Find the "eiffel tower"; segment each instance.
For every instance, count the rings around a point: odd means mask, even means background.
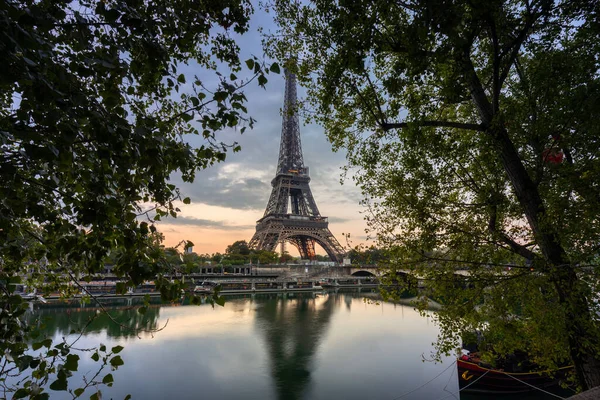
[[[329,230],[327,217],[321,216],[311,192],[309,185],[309,168],[304,165],[300,138],[299,119],[296,111],[297,107],[296,77],[286,69],[285,74],[286,81],[281,139],[278,164],[275,178],[271,181],[272,191],[263,217],[257,221],[256,231],[249,244],[250,248],[261,250],[275,251],[277,244],[288,242],[297,248],[302,259],[315,259],[315,244],[319,244],[327,253],[332,261],[341,262],[344,251],[340,244]]]

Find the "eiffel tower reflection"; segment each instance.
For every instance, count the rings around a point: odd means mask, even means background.
[[[312,293],[301,293],[299,294],[281,294],[277,295],[256,309],[256,323],[260,325],[259,331],[264,332],[266,345],[270,360],[270,367],[279,400],[290,400],[301,399],[311,380],[311,371],[315,354],[328,328],[330,320],[341,298],[337,296],[325,296]]]

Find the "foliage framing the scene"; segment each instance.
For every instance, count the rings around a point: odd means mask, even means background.
[[[393,251],[397,269],[411,269],[428,284],[428,294],[445,304],[436,317],[442,330],[437,344],[438,355],[457,347],[462,335],[484,327],[485,349],[496,355],[525,350],[539,366],[550,368],[573,362],[579,387],[585,389],[600,385],[600,339],[597,314],[598,255],[600,250],[600,154],[599,3],[594,1],[560,1],[538,0],[512,1],[457,1],[431,0],[338,2],[323,0],[298,3],[281,0],[267,5],[274,10],[280,31],[266,37],[266,47],[275,55],[297,54],[299,80],[308,87],[308,103],[335,148],[347,148],[349,167],[356,167],[356,180],[365,193],[369,225],[378,235],[380,245]]]
[[[238,127],[241,133],[254,122],[246,113],[244,87],[253,81],[263,87],[267,81],[263,64],[254,58],[241,63],[235,37],[246,32],[253,9],[247,0],[211,0],[203,2],[188,0],[123,1],[6,0],[0,4],[0,151],[0,298],[1,306],[0,383],[3,397],[44,399],[49,397],[49,390],[68,390],[73,397],[80,397],[88,387],[113,384],[112,374],[92,376],[73,389],[67,379],[77,368],[79,357],[72,342],[53,343],[23,321],[29,305],[13,293],[18,284],[25,284],[28,291],[37,290],[37,294],[58,293],[67,296],[82,292],[76,283],[104,270],[106,263],[114,264],[112,271],[124,280],[116,288],[121,292],[152,279],[164,300],[180,297],[184,282],[165,278],[173,272],[160,246],[162,237],[153,224],[158,219],[177,216],[177,201],[188,204],[189,198],[182,199],[177,188],[168,182],[171,174],[178,174],[187,182],[193,181],[196,171],[225,160],[227,150],[239,151],[237,143],[223,144],[218,137],[218,131]],[[119,345],[111,350],[101,346],[81,354],[92,359],[116,370],[122,363]],[[185,138],[197,135],[204,144],[194,149]],[[196,68],[198,75],[193,77],[182,73],[183,67]]]

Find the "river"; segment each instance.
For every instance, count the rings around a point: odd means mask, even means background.
[[[96,318],[89,326],[86,333],[77,343],[78,348],[89,348],[103,342],[108,348],[118,345],[124,346],[121,356],[124,362],[113,374],[115,381],[112,387],[100,387],[104,399],[122,399],[129,393],[133,399],[302,399],[389,400],[412,399],[453,399],[472,400],[490,397],[459,394],[455,357],[449,356],[440,363],[428,361],[438,330],[430,317],[421,316],[411,306],[378,301],[376,293],[349,291],[348,292],[298,293],[228,296],[225,306],[160,305],[152,306],[143,315],[127,305],[127,299],[107,305],[112,315],[126,326],[147,329],[165,327],[157,333],[135,332],[121,327],[104,317]],[[84,325],[98,311],[90,305],[47,304],[31,313],[45,321],[45,328],[57,340],[73,338],[71,331]],[[79,361],[79,369],[70,380],[70,387],[76,388],[84,373],[89,378],[99,368],[87,355]],[[51,399],[72,398],[67,392],[51,392]],[[543,395],[535,394],[518,398],[542,399]],[[94,392],[89,388],[83,398],[88,398]]]

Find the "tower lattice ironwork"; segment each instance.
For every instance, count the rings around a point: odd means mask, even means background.
[[[285,75],[286,82],[285,91],[281,140],[276,176],[272,181],[272,191],[263,217],[257,221],[256,231],[249,244],[252,249],[274,251],[278,243],[288,242],[295,246],[303,259],[315,259],[315,244],[319,244],[327,253],[331,260],[341,262],[344,252],[342,247],[328,228],[328,219],[320,214],[310,189],[309,168],[304,165],[300,138],[299,119],[297,112],[296,76],[286,70]]]

